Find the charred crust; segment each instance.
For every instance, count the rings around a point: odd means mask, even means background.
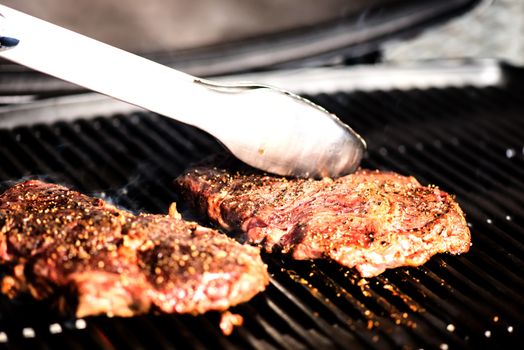
[[[249,299],[263,289],[268,282],[267,272],[256,248],[241,245],[218,232],[178,218],[163,215],[133,214],[110,205],[98,198],[92,198],[58,185],[49,184],[38,181],[29,181],[13,186],[0,196],[0,218],[4,219],[0,232],[0,248],[4,262],[12,261],[13,266],[2,281],[3,291],[13,296],[29,293],[38,300],[56,298],[57,307],[64,313],[79,313],[84,316],[103,313],[124,316],[147,312],[152,305],[165,312],[196,313],[220,309]],[[203,276],[209,274],[218,276],[205,283]],[[204,297],[196,294],[203,287]],[[233,291],[216,295],[217,291]]]

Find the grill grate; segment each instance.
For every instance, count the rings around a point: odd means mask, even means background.
[[[369,150],[363,166],[414,175],[424,183],[433,183],[456,195],[471,226],[474,244],[469,253],[458,257],[439,255],[422,267],[394,269],[374,278],[362,281],[354,272],[329,261],[290,261],[279,255],[264,256],[272,274],[271,283],[266,292],[233,310],[244,316],[245,324],[228,337],[221,336],[218,326],[219,314],[211,313],[196,317],[184,315],[147,315],[128,319],[95,317],[84,320],[65,320],[52,313],[47,305],[26,300],[11,301],[0,297],[0,343],[15,348],[72,348],[76,349],[153,348],[157,349],[218,348],[292,349],[311,348],[438,348],[515,346],[522,338],[524,280],[521,273],[524,266],[524,176],[524,105],[517,89],[504,87],[459,88],[321,95],[311,97],[360,131],[368,142]],[[2,189],[23,178],[38,177],[72,186],[83,192],[99,196],[131,210],[162,213],[177,196],[171,186],[172,180],[190,164],[209,154],[221,151],[220,145],[204,133],[152,114],[138,113],[110,117],[0,130],[0,177]]]

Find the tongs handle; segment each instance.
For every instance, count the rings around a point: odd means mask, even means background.
[[[0,5],[0,56],[23,65],[84,87],[203,129],[218,139],[239,159],[257,168],[282,175],[301,176],[339,176],[355,170],[361,160],[365,146],[363,140],[346,125],[333,115],[313,103],[291,93],[266,86],[249,84],[221,85],[200,79],[111,46],[4,6]]]
[[[33,69],[81,86],[164,115],[176,115],[181,121],[192,124],[195,122],[192,118],[195,114],[194,100],[209,98],[210,92],[208,88],[200,85],[195,77],[79,34],[4,6],[0,5],[0,25],[1,47],[0,56]],[[143,93],[151,89],[154,89],[154,93]],[[176,95],[177,103],[172,102]]]

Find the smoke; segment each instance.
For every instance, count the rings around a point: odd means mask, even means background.
[[[73,187],[69,180],[61,174],[30,174],[32,175],[28,175],[15,179],[11,179],[0,181],[0,191],[3,192],[7,189],[21,182],[32,180],[39,180],[45,182],[54,183],[71,188]]]

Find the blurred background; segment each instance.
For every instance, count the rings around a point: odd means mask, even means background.
[[[496,58],[517,65],[524,65],[524,0],[484,0],[473,10],[438,27],[427,31],[418,38],[401,42],[392,43],[385,45],[386,59],[395,61],[466,57],[471,58]]]
[[[427,0],[408,1],[382,0],[204,0],[79,0],[75,1],[63,0],[5,0],[4,4],[127,50],[145,53],[184,50],[252,38],[283,31],[299,30],[324,23],[333,23],[342,18],[356,17],[358,25],[366,27],[369,13],[380,5],[382,10],[392,3],[414,4],[435,3]],[[524,64],[524,0],[484,0],[461,16],[451,16],[438,26],[428,25],[420,31],[424,34],[414,39],[389,40],[381,49],[384,60],[398,61],[441,58],[474,57],[495,57],[519,64]],[[459,1],[442,1],[451,5]]]
[[[389,2],[382,0],[322,0],[210,0],[83,0],[74,1],[66,0],[7,0],[4,4],[95,38],[128,50],[146,52],[188,48],[242,39],[278,31],[292,29],[328,21],[376,4]]]
[[[196,76],[240,80],[248,80],[295,89],[321,84],[323,89],[348,88],[348,85],[383,87],[384,75],[376,72],[338,79],[339,71],[324,71],[316,75],[312,68],[338,68],[353,72],[360,68],[382,67],[403,65],[452,64],[462,65],[469,60],[491,59],[499,63],[524,67],[524,0],[227,0],[152,0],[148,1],[128,0],[41,0],[5,0],[4,4],[27,13]],[[0,61],[0,94],[50,97],[79,92],[83,89],[5,61]],[[397,71],[394,84],[403,84],[406,75]],[[278,77],[260,76],[260,73],[280,73]],[[308,78],[302,79],[304,70],[307,70]],[[447,82],[455,77],[451,74],[445,78]],[[336,84],[343,81],[344,88]],[[286,85],[294,80],[299,83]]]

